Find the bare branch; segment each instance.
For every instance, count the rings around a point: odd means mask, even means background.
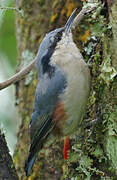
[[[34,66],[35,62],[36,62],[36,58],[30,63],[32,64],[30,64],[14,75],[10,78],[4,82],[0,83],[0,90],[1,90],[7,87],[16,82],[20,80],[27,74],[31,71]]]
[[[36,57],[31,63],[32,64],[30,64],[26,67],[20,71],[4,82],[0,83],[0,90],[1,90],[20,80],[27,74],[30,72],[34,65],[36,61]],[[83,19],[85,15],[94,10],[97,6],[97,4],[92,4],[92,5],[85,7],[84,7],[76,17],[74,20],[72,27],[72,29],[75,29],[76,25],[77,27],[78,25],[82,19]]]
[[[95,10],[98,4],[96,3],[91,4],[91,2],[89,6],[88,4],[87,7],[83,7],[81,11],[79,13],[74,20],[73,24],[72,25],[72,29],[75,29],[76,25],[77,27],[81,21],[84,17],[86,15],[92,11]]]
[[[17,12],[23,17],[24,17],[24,13],[22,9],[21,10],[17,8],[13,7],[4,7],[0,6],[0,10],[5,10],[3,11],[8,10],[13,10]]]

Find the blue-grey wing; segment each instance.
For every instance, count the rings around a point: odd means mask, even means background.
[[[51,78],[49,77],[47,73],[46,73],[41,77],[40,77],[36,90],[34,108],[34,110],[30,124],[30,134],[31,142],[30,151],[34,151],[38,148],[39,150],[42,146],[42,142],[44,142],[45,137],[48,136],[49,132],[53,129],[55,125],[52,121],[52,116],[56,105],[60,100],[60,95],[64,92],[66,85],[66,80],[65,76],[62,71],[58,68],[56,68]]]

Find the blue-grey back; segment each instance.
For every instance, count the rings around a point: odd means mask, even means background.
[[[63,92],[64,93],[65,88],[67,85],[66,78],[62,71],[58,68],[56,67],[55,71],[52,77],[50,78],[47,73],[46,73],[42,76],[40,78],[37,85],[35,96],[34,108],[34,112],[33,112],[30,124],[30,131],[31,143],[33,143],[33,139],[40,133],[44,123],[51,121],[53,114],[57,104],[61,101],[60,96]]]
[[[42,76],[40,78],[38,82],[38,83],[35,96],[35,100],[34,111],[38,111],[41,114],[45,113],[50,112],[50,108],[52,111],[57,102],[58,101],[59,101],[60,94],[63,93],[64,90],[66,86],[66,80],[65,76],[61,70],[57,67],[56,67],[54,72],[51,78],[49,77],[47,73],[46,73]]]

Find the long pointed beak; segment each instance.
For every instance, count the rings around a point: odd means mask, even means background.
[[[76,15],[77,7],[72,13],[68,20],[67,19],[67,23],[65,25],[65,30],[66,34],[68,32],[70,32],[74,19]]]

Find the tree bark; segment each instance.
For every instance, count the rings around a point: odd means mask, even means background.
[[[116,101],[117,93],[117,81],[116,76],[117,62],[116,60],[117,56],[116,43],[117,45],[116,37],[117,30],[116,19],[117,13],[116,8],[117,0],[115,0],[111,6],[107,7],[107,3],[96,17],[89,17],[87,22],[83,21],[82,25],[74,32],[74,38],[76,43],[82,52],[86,61],[90,59],[91,74],[92,78],[91,87],[91,92],[82,125],[80,129],[80,135],[78,132],[75,137],[71,137],[71,146],[72,148],[69,155],[69,160],[65,162],[62,155],[63,144],[63,140],[57,141],[46,150],[41,152],[34,166],[30,179],[46,179],[50,180],[55,179],[69,179],[74,178],[78,180],[91,179],[91,180],[108,179],[117,179],[117,173],[116,169],[117,165],[117,119],[116,121],[117,113],[117,99]],[[22,58],[27,61],[29,58],[30,54],[36,54],[40,43],[45,34],[53,29],[63,26],[74,8],[78,7],[81,8],[81,5],[75,0],[72,1],[68,0],[57,1],[52,0],[50,5],[50,0],[41,1],[43,0],[36,1],[28,0],[16,0],[16,6],[24,10],[24,18],[17,16],[16,21],[17,36],[19,53],[19,60],[21,65]],[[28,153],[29,143],[29,133],[28,126],[33,109],[34,96],[37,80],[36,75],[36,71],[34,71],[23,80],[16,84],[16,93],[17,103],[22,122],[18,134],[18,141],[14,157],[16,167],[20,179],[26,179],[24,168],[24,164]],[[109,20],[112,24],[112,29],[108,27]],[[27,58],[23,58],[23,54],[27,54]],[[91,32],[89,31],[89,27],[91,28]]]
[[[0,180],[6,180],[4,179],[8,180],[6,179],[10,180],[10,179],[14,180],[18,180],[18,175],[17,177],[16,171],[14,167],[14,166],[11,156],[10,156],[8,148],[6,142],[5,138],[3,134],[3,132],[2,134],[0,130]]]

